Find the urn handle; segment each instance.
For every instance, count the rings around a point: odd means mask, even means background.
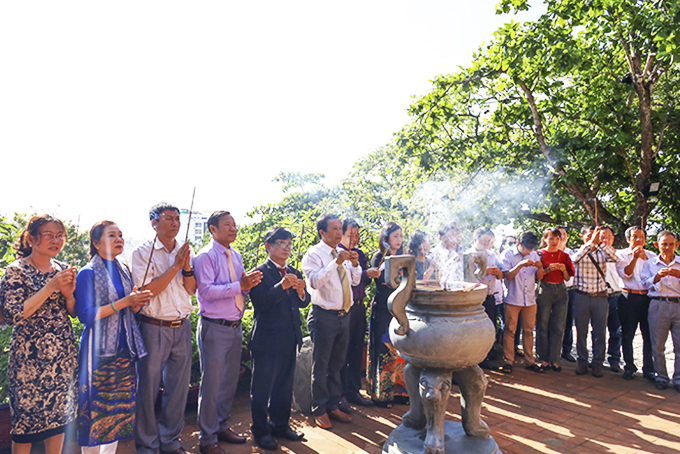
[[[415,270],[415,257],[410,255],[399,255],[395,256],[390,256],[385,259],[385,282],[391,287],[397,289],[389,296],[387,304],[389,310],[399,324],[399,328],[395,329],[395,333],[399,335],[407,335],[409,331],[409,322],[406,313],[406,306],[411,297],[412,292],[415,286],[416,277]],[[404,269],[404,277],[398,284],[399,271]]]
[[[487,253],[483,251],[465,253],[463,257],[464,279],[467,282],[482,282],[487,275]]]

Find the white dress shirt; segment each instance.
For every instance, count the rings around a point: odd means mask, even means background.
[[[668,265],[663,262],[659,255],[644,262],[642,273],[642,280],[648,290],[648,295],[650,298],[669,297],[680,297],[680,278],[669,276],[662,277],[657,284],[653,282],[656,275],[661,269],[671,267],[680,270],[680,257],[676,254],[672,262]]]
[[[319,243],[311,247],[303,257],[301,267],[305,276],[312,303],[328,310],[342,310],[344,301],[342,284],[338,270],[338,266],[343,266],[352,286],[358,285],[361,280],[361,268],[358,264],[355,268],[349,260],[343,262],[342,265],[338,265],[331,252],[336,250],[321,240]]]
[[[186,290],[183,284],[183,277],[180,269],[163,291],[153,296],[148,305],[141,309],[141,314],[157,319],[171,321],[185,318],[194,311],[195,307],[192,305],[191,296]],[[182,245],[176,240],[174,249],[170,252],[158,238],[155,244],[155,248],[146,279],[146,284],[160,276],[173,265],[177,254]],[[152,239],[140,245],[133,251],[130,263],[132,276],[135,286],[141,288],[151,250]],[[189,248],[192,264],[194,256],[193,250]]]
[[[620,260],[616,265],[617,273],[621,279],[623,288],[630,290],[638,290],[636,291],[647,290],[642,279],[642,271],[645,260],[642,259],[638,259],[631,275],[626,275],[625,268],[632,262],[634,254],[630,247],[617,252]],[[657,256],[654,252],[646,250],[645,251],[649,260]]]

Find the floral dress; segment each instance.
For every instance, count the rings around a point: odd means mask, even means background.
[[[13,326],[8,365],[9,396],[12,419],[12,440],[19,443],[39,441],[64,432],[66,425],[74,420],[77,406],[76,391],[78,349],[71,322],[68,315],[65,297],[58,291],[52,293],[39,309],[27,319],[23,318],[23,307],[25,300],[40,290],[57,272],[67,268],[66,264],[55,262],[58,271],[43,273],[23,258],[12,263],[6,268],[4,280],[0,286],[0,303],[6,323]]]

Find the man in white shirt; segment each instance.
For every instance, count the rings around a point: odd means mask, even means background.
[[[656,379],[652,356],[652,348],[648,320],[649,301],[648,293],[641,276],[644,263],[650,259],[656,257],[656,253],[643,249],[646,242],[646,232],[638,226],[634,226],[627,229],[625,234],[629,247],[618,252],[621,260],[615,265],[622,283],[622,294],[618,301],[618,308],[622,334],[622,351],[625,364],[623,378],[627,380],[632,380],[637,370],[634,360],[633,341],[639,324],[643,342],[643,376],[654,383]]]
[[[338,408],[342,393],[342,387],[340,371],[345,362],[349,336],[349,319],[347,315],[352,304],[351,285],[358,285],[361,279],[361,268],[359,264],[357,252],[336,249],[342,238],[342,223],[337,215],[325,214],[318,219],[316,225],[321,241],[307,251],[302,261],[302,269],[306,278],[313,305],[308,317],[308,327],[313,341],[312,388],[312,409],[317,426],[327,429],[332,427],[330,418],[347,423],[351,422],[351,417]]]
[[[194,310],[191,299],[196,290],[196,281],[191,263],[193,254],[188,242],[181,245],[175,239],[180,229],[180,214],[178,208],[161,202],[150,209],[151,226],[156,230],[157,240],[144,242],[133,251],[131,261],[131,271],[134,283],[140,290],[149,290],[154,295],[148,306],[142,308],[139,315],[140,329],[148,355],[137,364],[138,386],[137,391],[135,441],[137,453],[152,454],[185,454],[179,439],[184,423],[184,414],[189,386],[192,359],[191,326],[189,316]],[[161,381],[163,376],[163,400],[160,415],[156,418],[154,407]]]
[[[669,331],[672,337],[675,355],[673,380],[673,385],[676,391],[680,392],[680,257],[675,254],[678,244],[676,235],[669,231],[662,231],[657,236],[657,240],[654,244],[660,251],[659,255],[646,261],[643,266],[642,279],[649,291],[648,295],[651,299],[649,311],[649,324],[655,370],[657,374],[656,381],[656,387],[661,390],[666,388],[670,381],[667,371],[665,356],[665,346]]]

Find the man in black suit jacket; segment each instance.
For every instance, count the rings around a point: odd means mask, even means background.
[[[265,235],[265,247],[269,256],[265,263],[256,268],[263,274],[262,281],[249,292],[254,308],[254,323],[251,340],[249,345],[252,355],[251,407],[253,424],[251,428],[254,439],[263,448],[271,450],[278,448],[278,444],[273,437],[279,437],[295,441],[303,439],[303,434],[292,430],[289,425],[297,350],[302,343],[301,325],[299,309],[308,305],[310,301],[310,297],[305,288],[305,282],[299,270],[285,264],[291,253],[292,234],[284,228],[274,227]]]

